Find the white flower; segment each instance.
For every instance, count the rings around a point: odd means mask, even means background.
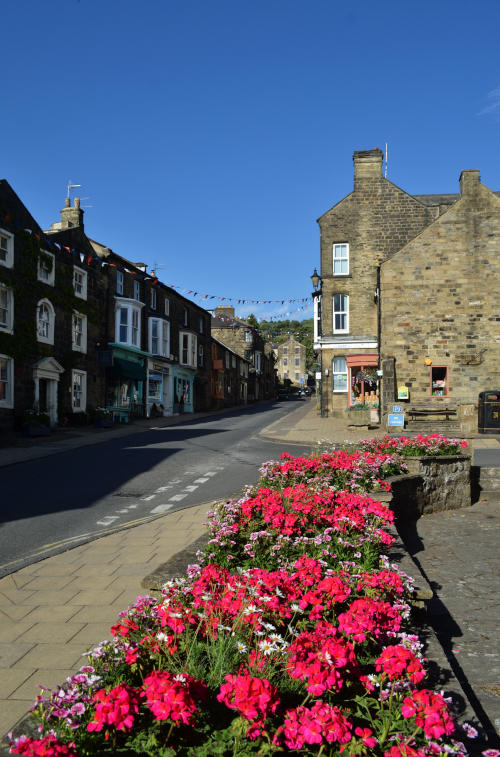
[[[247,652],[247,646],[243,643],[238,641],[236,647],[237,645],[238,652],[242,654]]]

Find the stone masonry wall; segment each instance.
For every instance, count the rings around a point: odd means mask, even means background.
[[[381,267],[381,306],[382,358],[395,357],[396,384],[410,383],[410,402],[458,405],[462,433],[477,430],[477,401],[479,391],[500,388],[500,313],[496,294],[500,289],[500,199],[479,183],[478,171],[462,172],[462,197],[450,209]],[[449,379],[448,396],[431,397],[431,366],[447,366]]]

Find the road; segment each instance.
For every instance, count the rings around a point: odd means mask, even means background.
[[[172,511],[241,494],[243,486],[257,482],[259,468],[263,461],[277,458],[282,450],[297,454],[311,452],[310,446],[284,445],[264,440],[258,436],[259,431],[298,407],[295,402],[276,405],[262,405],[239,409],[173,426],[140,432],[1,469],[2,493],[0,540],[0,577],[39,560],[109,533],[133,526]]]

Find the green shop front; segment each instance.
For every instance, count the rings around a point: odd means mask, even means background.
[[[195,374],[195,370],[184,366],[177,365],[173,367],[173,378],[174,394],[173,398],[174,404],[174,412],[178,413],[185,412],[191,413],[194,411],[193,396],[193,387]]]
[[[115,421],[128,422],[131,417],[143,417],[145,413],[145,395],[146,369],[148,353],[132,348],[128,348],[111,342],[109,349],[102,352],[100,358],[101,365],[105,361],[107,372],[106,408],[111,412]]]

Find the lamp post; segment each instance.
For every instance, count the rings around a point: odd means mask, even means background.
[[[323,369],[322,346],[321,342],[322,338],[321,298],[322,290],[322,286],[321,278],[315,266],[311,279],[314,291],[312,292],[313,302],[318,301],[316,312],[317,318],[315,323],[315,327],[317,323],[316,335],[320,344],[320,368],[321,378],[319,386],[320,396],[320,416],[322,417],[326,414],[324,407],[323,374]]]

